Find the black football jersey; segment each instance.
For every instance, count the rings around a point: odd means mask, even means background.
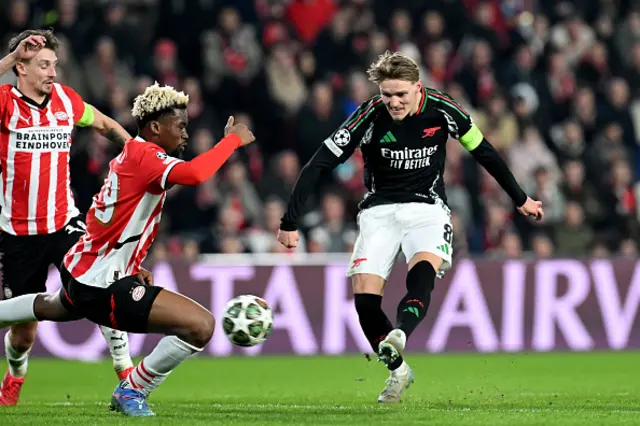
[[[379,204],[416,202],[439,203],[447,204],[443,176],[446,154],[445,148],[449,137],[456,139],[469,151],[474,149],[483,141],[483,135],[467,112],[452,98],[441,92],[423,87],[421,102],[417,113],[406,117],[401,121],[394,121],[384,105],[380,96],[375,96],[362,104],[331,136],[324,140],[323,149],[327,149],[333,154],[336,164],[346,161],[357,148],[361,149],[364,161],[364,179],[368,192],[360,207],[365,208]]]

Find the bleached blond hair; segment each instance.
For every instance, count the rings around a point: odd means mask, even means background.
[[[160,86],[157,82],[146,88],[144,92],[135,98],[132,110],[133,117],[140,123],[150,116],[163,111],[168,111],[174,108],[185,108],[190,98],[183,92],[177,90],[170,86]]]

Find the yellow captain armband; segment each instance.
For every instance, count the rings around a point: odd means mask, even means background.
[[[95,116],[93,107],[85,102],[84,103],[84,112],[81,118],[76,122],[76,126],[81,127],[86,127],[91,126],[94,122]]]
[[[467,151],[471,151],[478,147],[484,138],[484,137],[480,129],[473,123],[471,127],[463,136],[459,138],[459,141],[464,147]]]

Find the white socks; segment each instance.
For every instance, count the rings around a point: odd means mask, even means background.
[[[16,324],[34,321],[37,321],[34,311],[34,304],[37,294],[27,294],[6,300],[0,301],[0,328],[5,328]]]
[[[109,328],[104,326],[99,326],[100,329],[108,345],[111,356],[113,360],[113,367],[116,372],[121,372],[133,366],[133,363],[129,352],[128,335],[126,332]]]
[[[24,352],[20,352],[11,346],[10,341],[10,330],[4,335],[4,340],[6,356],[9,368],[9,372],[12,377],[17,378],[23,378],[26,376],[28,364],[28,358],[30,350]]]
[[[6,300],[0,301],[0,328],[5,328],[16,324],[29,322],[37,320],[34,311],[34,304],[37,294],[28,294]],[[24,352],[20,352],[11,346],[10,341],[10,330],[4,335],[4,340],[6,356],[9,367],[9,371],[10,375],[16,378],[21,378],[25,377],[27,371],[29,351]]]
[[[183,341],[175,336],[167,336],[162,339],[154,349],[151,354],[144,358],[136,368],[132,370],[127,379],[129,383],[123,386],[135,389],[145,396],[147,396],[164,381],[171,371],[177,367],[180,363],[188,358],[195,353],[202,351],[202,348],[197,348]]]
[[[0,301],[0,328],[4,328],[13,325],[26,322],[37,321],[34,311],[34,304],[37,294],[28,294],[6,300]],[[121,372],[133,366],[129,351],[127,333],[101,326],[100,329],[108,345],[113,361],[114,368],[117,372]],[[13,377],[20,378],[26,376],[28,352],[22,353],[17,351],[9,344],[9,331],[5,336],[5,349],[10,372]]]

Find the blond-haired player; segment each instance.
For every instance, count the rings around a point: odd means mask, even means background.
[[[215,321],[211,313],[195,301],[160,287],[152,286],[150,274],[141,275],[141,265],[158,230],[167,188],[173,185],[197,185],[210,178],[236,149],[253,141],[255,137],[247,127],[234,124],[231,116],[225,128],[225,136],[215,147],[188,162],[177,158],[187,145],[187,110],[188,96],[169,87],[161,87],[156,84],[148,88],[135,101],[132,112],[138,124],[139,135],[126,143],[123,152],[110,163],[110,172],[87,215],[87,232],[64,258],[63,271],[67,278],[60,293],[52,295],[26,295],[0,303],[0,325],[11,325],[19,322],[39,320],[63,321],[82,316],[98,324],[129,332],[166,334],[152,353],[143,359],[117,387],[112,396],[112,409],[131,416],[153,416],[146,402],[148,395],[184,360],[203,349],[212,337]]]
[[[296,224],[308,195],[313,189],[320,176],[348,159],[357,148],[361,149],[365,164],[364,177],[368,192],[360,205],[361,212],[358,216],[359,233],[347,273],[352,278],[355,306],[363,332],[374,350],[390,371],[386,386],[378,398],[381,403],[398,403],[403,392],[413,381],[413,374],[402,355],[407,339],[426,315],[437,276],[441,276],[452,264],[452,246],[453,230],[443,180],[446,146],[450,138],[458,140],[483,167],[496,179],[513,200],[521,214],[541,218],[543,214],[541,202],[530,199],[521,189],[508,167],[461,105],[447,95],[422,85],[416,61],[399,52],[386,52],[368,69],[369,79],[379,86],[380,93],[362,104],[320,147],[315,155],[303,169],[294,189],[277,237],[279,242],[287,247],[296,247],[299,237]],[[383,291],[392,268],[401,251],[407,263],[406,294],[398,304],[395,328],[381,308]]]

